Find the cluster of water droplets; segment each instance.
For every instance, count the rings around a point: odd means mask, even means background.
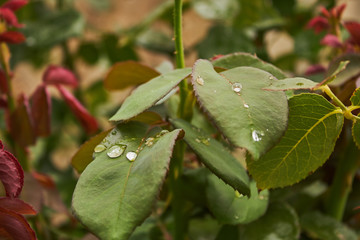
[[[263,136],[265,135],[263,131],[253,130],[252,129],[252,133],[251,133],[253,141],[257,142],[261,141]]]
[[[199,85],[203,86],[204,84],[204,79],[202,77],[198,76],[197,75],[196,81]]]
[[[211,139],[207,137],[199,137],[195,139],[196,142],[201,143],[208,146],[209,144],[210,146],[210,141]]]
[[[232,89],[236,94],[240,94],[240,93],[242,89],[242,84],[237,82],[236,82],[232,84]]]

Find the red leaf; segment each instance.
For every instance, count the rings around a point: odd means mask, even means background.
[[[17,108],[10,114],[10,119],[9,123],[11,136],[15,139],[17,143],[21,145],[22,147],[26,147],[35,143],[36,137],[35,131],[34,124],[32,117],[28,100],[24,95],[21,95],[19,99]]]
[[[321,6],[320,9],[321,12],[325,17],[330,18],[330,13],[325,7]]]
[[[19,28],[24,26],[24,25],[19,23],[16,16],[13,11],[7,8],[0,8],[0,16],[8,25],[13,26]]]
[[[308,24],[307,23],[307,28],[315,29],[313,30],[317,33],[318,33],[329,28],[329,23],[327,19],[323,17],[319,16],[317,16],[310,20]]]
[[[33,209],[34,208],[20,199],[16,198],[0,197],[0,207],[9,210],[13,211],[19,214],[34,215],[35,215],[38,213]]]
[[[6,237],[11,236],[11,238],[9,239],[16,240],[34,240],[36,239],[35,232],[33,231],[28,223],[25,218],[21,215],[14,212],[1,207],[0,208],[0,229],[2,230],[0,233],[0,238],[2,239]]]
[[[214,61],[223,57],[225,55],[220,54],[218,55],[216,55],[211,58],[211,61]]]
[[[351,35],[351,39],[355,44],[360,45],[360,23],[354,22],[352,22],[348,21],[350,22],[345,22],[344,25],[350,34]]]
[[[315,64],[317,65],[313,65],[309,67],[308,68],[305,73],[306,76],[322,73],[325,73],[326,69],[325,67],[319,64]]]
[[[47,175],[41,173],[35,172],[30,173],[32,174],[32,175],[43,187],[50,188],[54,189],[55,188],[55,184],[53,180]]]
[[[18,197],[22,189],[24,181],[24,175],[23,170],[17,159],[14,156],[14,155],[4,149],[2,142],[0,140],[0,179],[4,186],[6,193],[7,196],[10,197],[15,198],[13,197]]]
[[[331,34],[327,34],[321,41],[321,44],[324,45],[330,46],[336,48],[340,48],[342,47],[342,43],[340,41],[337,36]]]
[[[4,42],[8,43],[17,44],[21,43],[25,41],[25,37],[22,33],[14,31],[6,31],[8,32],[1,33],[0,36],[0,42]]]
[[[27,4],[29,2],[26,0],[10,0],[8,1],[1,6],[1,8],[7,8],[13,11],[15,11]]]
[[[44,74],[43,79],[44,83],[48,85],[56,85],[61,84],[68,85],[75,88],[78,84],[78,82],[74,74],[70,71],[62,67],[54,66],[49,66]]]
[[[345,3],[335,7],[334,8],[334,14],[333,14],[335,18],[340,20],[343,12],[346,7],[346,4]]]
[[[42,137],[48,136],[51,132],[51,100],[46,88],[45,85],[40,85],[33,94],[31,98],[32,102],[31,112],[34,123],[36,123],[34,126],[36,135],[39,136],[44,136]]]
[[[3,69],[0,69],[0,91],[3,93],[7,93],[8,91],[8,86],[6,77],[5,73]]]
[[[0,108],[6,109],[8,105],[7,106],[7,101],[4,96],[1,96],[0,99]]]
[[[98,125],[96,119],[89,114],[89,113],[81,103],[68,91],[63,87],[61,85],[57,85],[57,87],[59,91],[75,116],[77,117],[85,129],[88,134],[93,133],[97,131],[98,129]]]

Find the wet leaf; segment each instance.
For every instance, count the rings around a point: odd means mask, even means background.
[[[282,79],[286,77],[285,73],[284,73],[278,68],[273,65],[263,61],[257,57],[251,54],[247,53],[233,53],[221,57],[216,59],[217,60],[212,61],[213,65],[217,67],[221,67],[227,69],[243,66],[258,68],[270,73],[278,79]]]
[[[350,61],[345,70],[337,74],[336,78],[331,82],[330,81],[329,85],[334,86],[339,86],[346,82],[354,77],[358,76],[360,73],[360,54],[356,53],[347,53],[337,58],[331,62],[328,68],[327,75],[331,77],[336,70],[339,69],[339,65],[343,62],[346,61]]]
[[[303,215],[300,220],[302,227],[309,236],[314,239],[325,240],[357,240],[358,238],[355,232],[350,229],[345,225],[335,219],[328,216],[324,215],[319,212],[310,212]]]
[[[28,100],[25,96],[21,95],[18,101],[18,105],[14,111],[10,115],[9,123],[11,136],[15,139],[17,143],[21,145],[22,147],[26,147],[35,143],[36,137],[34,122],[32,118],[31,111]]]
[[[85,225],[101,239],[128,239],[131,234],[137,226],[141,224],[144,220],[151,212],[152,206],[156,199],[164,180],[169,164],[175,142],[181,130],[176,130],[162,134],[155,139],[152,145],[142,142],[146,136],[147,126],[140,123],[131,122],[123,125],[118,125],[109,135],[114,139],[116,144],[112,146],[108,145],[106,149],[95,154],[95,160],[89,164],[80,177],[73,196],[73,207],[75,214],[80,220]],[[113,150],[118,146],[124,149],[120,154],[112,155],[119,152]],[[137,153],[136,159],[131,158],[132,153]]]
[[[98,125],[96,119],[90,115],[90,114],[85,108],[70,92],[60,85],[56,85],[57,88],[63,97],[65,101],[70,108],[73,113],[78,119],[81,123],[82,125],[85,129],[88,134],[93,133],[97,131],[98,129]]]
[[[49,135],[51,132],[51,101],[49,93],[48,93],[46,88],[44,85],[40,85],[35,91],[32,96],[31,99],[31,114],[35,124],[34,125],[36,135],[45,137]]]
[[[266,214],[259,219],[249,224],[245,225],[241,229],[240,240],[251,240],[255,239],[260,240],[275,239],[294,240],[299,239],[300,231],[299,221],[296,212],[290,206],[285,203],[276,202],[276,203],[271,204],[266,212]]]
[[[35,240],[36,238],[35,233],[27,222],[25,218],[21,215],[14,212],[1,207],[0,208],[0,238],[3,239],[14,239],[31,240]]]
[[[0,204],[1,208],[4,208],[11,211],[15,212],[19,214],[28,215],[35,215],[37,214],[33,207],[26,203],[20,199],[16,198],[0,197]]]
[[[287,131],[278,144],[262,157],[258,161],[254,160],[247,160],[248,170],[257,183],[260,189],[282,187],[294,184],[305,178],[323,164],[327,160],[334,148],[336,140],[341,132],[344,118],[341,110],[330,103],[322,96],[315,94],[300,94],[289,99],[289,122]]]
[[[268,86],[273,82],[277,81],[272,75],[260,69],[249,67],[239,67],[228,70],[218,74],[213,68],[210,62],[203,60],[198,60],[195,64],[192,76],[192,81],[197,99],[200,104],[209,114],[214,120],[217,126],[234,145],[245,148],[249,151],[254,158],[257,159],[273,146],[280,139],[287,127],[287,119],[288,109],[286,96],[283,92],[267,91],[261,89]]]
[[[23,170],[17,159],[14,156],[14,155],[4,149],[4,147],[1,141],[0,142],[0,179],[5,189],[6,193],[7,196],[13,198],[18,197],[22,189],[24,181],[24,175]]]
[[[212,138],[201,130],[195,127],[189,123],[181,119],[177,119],[171,121],[176,128],[182,128],[185,132],[184,140],[195,152],[200,158],[206,167],[225,182],[241,193],[245,195],[250,195],[249,178],[244,168],[231,154],[221,143],[216,140]]]
[[[190,74],[191,70],[190,68],[186,68],[182,69],[178,69],[168,73],[166,73],[155,78],[146,83],[143,84],[133,91],[129,97],[124,101],[121,107],[114,116],[110,117],[110,121],[117,121],[126,120],[135,116],[143,112],[152,106],[158,101],[166,95],[182,81],[186,76]]]
[[[133,61],[125,61],[114,64],[111,68],[104,81],[104,86],[109,90],[120,90],[126,88],[130,86],[136,86],[144,83],[160,75],[159,72],[154,69],[140,63]]]
[[[105,131],[104,131],[98,134],[87,141],[83,144],[75,154],[72,159],[71,163],[74,168],[80,173],[84,171],[87,166],[93,161],[93,155],[94,149],[108,134],[111,130],[112,129]]]
[[[266,90],[282,91],[286,90],[305,89],[311,89],[315,87],[318,83],[308,79],[299,77],[294,77],[296,78],[286,78],[279,81],[273,83],[269,86],[264,88]]]
[[[215,215],[216,219],[222,223],[235,225],[236,224],[244,224],[249,223],[257,219],[264,214],[267,208],[268,202],[268,190],[265,190],[258,194],[255,181],[250,184],[251,192],[251,197],[245,196],[236,191],[231,187],[225,184],[222,180],[218,179],[215,175],[211,175],[208,181],[208,185],[206,189],[206,196],[208,204],[209,210]]]
[[[65,68],[51,65],[47,69],[43,76],[43,82],[48,85],[58,85],[58,84],[70,86],[74,88],[78,86],[78,81],[74,74],[69,70]]]

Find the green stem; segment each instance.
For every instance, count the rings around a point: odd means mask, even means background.
[[[318,89],[320,89],[324,92],[332,99],[334,103],[338,106],[344,111],[348,111],[347,107],[343,104],[331,90],[328,85],[324,85],[326,86],[322,86]]]
[[[351,139],[347,147],[346,151],[344,155],[338,164],[333,182],[330,189],[326,204],[326,210],[329,215],[335,218],[340,221],[342,220],[344,213],[349,194],[352,188],[352,183],[354,179],[356,171],[360,165],[360,151]]]

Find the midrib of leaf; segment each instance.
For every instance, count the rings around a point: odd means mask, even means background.
[[[318,125],[324,121],[324,120],[332,115],[339,113],[342,113],[342,110],[339,108],[338,108],[333,111],[325,115],[316,122],[299,140],[290,150],[282,159],[280,163],[272,170],[271,169],[272,174],[280,167],[292,152],[293,151],[297,148],[298,144],[299,144],[305,139],[303,138],[307,138],[308,134]],[[324,127],[325,128],[327,128],[325,124]]]

